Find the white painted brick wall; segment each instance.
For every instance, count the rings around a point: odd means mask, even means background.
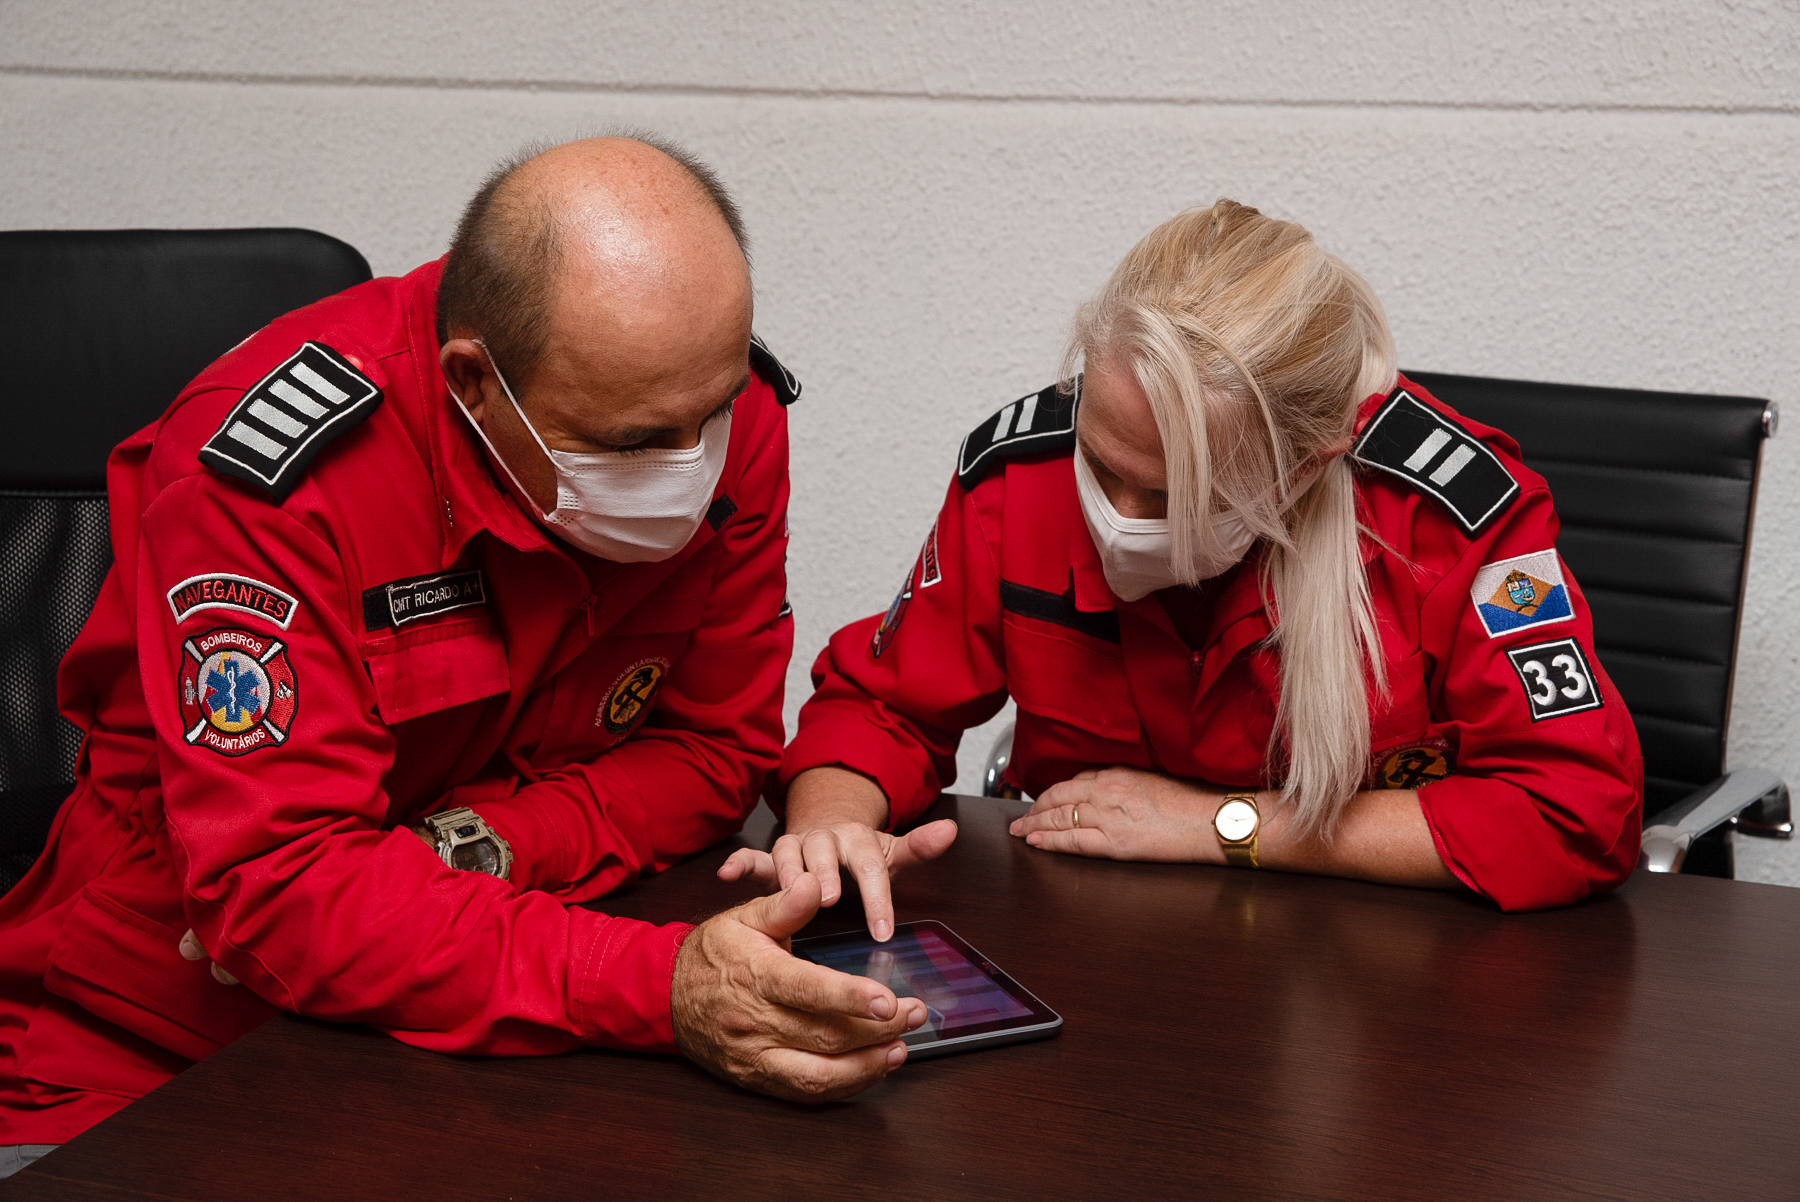
[[[0,0],[0,228],[291,224],[321,229],[354,243],[386,274],[441,254],[458,208],[490,162],[524,142],[637,123],[679,138],[718,166],[743,201],[755,243],[759,328],[808,386],[794,415],[793,598],[799,621],[789,718],[807,689],[806,668],[833,628],[884,606],[942,497],[957,440],[983,413],[1053,377],[1070,313],[1137,236],[1182,207],[1226,195],[1300,221],[1370,278],[1389,306],[1405,365],[1464,373],[1774,397],[1800,422],[1800,11],[1788,2],[1599,3],[1043,0],[973,5],[942,0],[804,0],[386,5],[333,0],[283,6],[168,0]],[[1767,452],[1732,735],[1733,764],[1764,763],[1800,783],[1799,459],[1793,430]],[[1800,846],[1739,842],[1740,876],[1800,885]],[[988,740],[964,748],[966,785]]]

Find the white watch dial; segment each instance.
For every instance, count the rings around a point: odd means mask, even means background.
[[[1220,807],[1215,816],[1214,824],[1219,837],[1227,842],[1238,842],[1248,838],[1257,828],[1259,816],[1255,807],[1242,800],[1232,800]]]

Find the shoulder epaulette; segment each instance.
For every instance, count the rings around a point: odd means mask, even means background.
[[[1410,394],[1403,385],[1390,394],[1367,424],[1350,452],[1357,461],[1398,477],[1438,500],[1470,535],[1476,534],[1507,509],[1520,493],[1520,485],[1492,450],[1456,421]]]
[[[770,384],[780,405],[786,407],[798,400],[802,391],[802,386],[795,376],[784,367],[759,337],[753,333],[749,353],[751,365],[759,377]]]
[[[1057,384],[1009,403],[970,432],[962,442],[957,464],[958,480],[964,490],[971,489],[1003,460],[1022,456],[1071,449],[1075,441],[1075,418],[1081,382],[1078,376],[1073,389],[1065,393]]]
[[[367,418],[384,399],[379,387],[333,349],[310,340],[245,394],[198,453],[198,460],[215,471],[254,486],[279,504],[297,487],[311,461],[322,449]]]

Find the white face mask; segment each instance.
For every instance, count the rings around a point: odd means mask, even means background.
[[[1078,495],[1083,515],[1100,558],[1109,588],[1124,601],[1133,602],[1157,590],[1183,583],[1175,577],[1172,565],[1172,541],[1168,519],[1129,519],[1117,513],[1089,466],[1079,446],[1073,456]],[[1221,575],[1241,560],[1255,540],[1255,536],[1234,513],[1215,519],[1222,553],[1216,558],[1202,560],[1199,565],[1201,580]]]
[[[557,492],[556,508],[540,517],[551,530],[583,551],[614,562],[651,562],[665,560],[688,545],[709,507],[726,463],[731,424],[729,412],[704,424],[697,446],[682,450],[658,449],[628,452],[576,453],[551,450],[543,443],[490,355],[490,364],[519,417],[554,468]],[[523,498],[530,495],[458,397],[454,398],[496,461],[504,468]]]

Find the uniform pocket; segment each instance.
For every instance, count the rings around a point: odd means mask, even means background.
[[[486,623],[472,627],[462,624],[428,632],[428,637],[398,640],[366,660],[382,720],[390,725],[510,691],[511,681],[504,639]]]
[[[90,885],[80,894],[50,952],[44,987],[53,997],[33,1019],[19,1057],[20,1073],[40,1082],[137,1097],[195,1059],[200,1060],[267,1020],[277,1009],[243,986],[225,986],[214,980],[206,963],[185,961],[177,949],[183,931],[149,916]]]
[[[1105,644],[1038,631],[1007,614],[1004,627],[1007,689],[1022,710],[1108,739],[1134,744],[1139,741],[1141,726],[1127,679],[1122,651]]]

